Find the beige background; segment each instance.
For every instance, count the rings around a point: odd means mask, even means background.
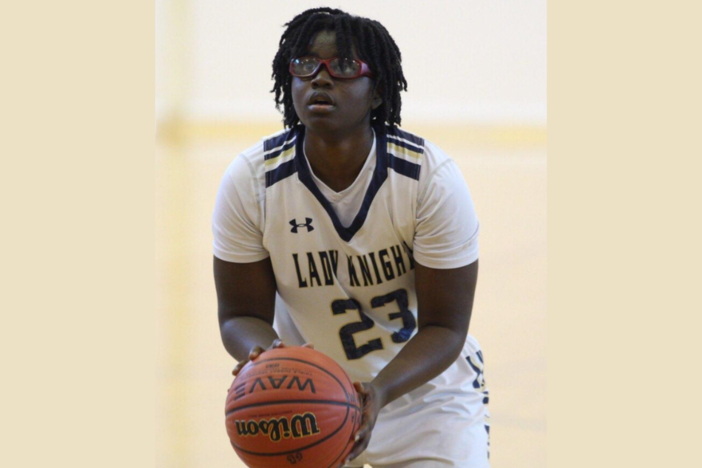
[[[0,86],[0,209],[2,216],[0,255],[0,467],[116,468],[154,466],[155,332],[154,202],[153,6],[131,1],[109,4],[70,0],[62,2],[9,3],[0,7],[0,51],[3,71]]]
[[[702,70],[695,51],[702,38],[697,19],[701,12],[698,2],[676,1],[660,4],[628,1],[610,2],[599,1],[580,5],[550,2],[549,15],[549,306],[548,463],[554,467],[623,467],[700,466],[699,422],[702,415],[698,395],[702,393],[699,376],[701,298],[699,294],[701,253],[699,161],[702,150],[699,138]]]
[[[1,87],[0,128],[2,233],[0,357],[3,371],[0,465],[16,467],[152,467],[156,459],[154,403],[169,396],[155,392],[155,330],[153,242],[154,146],[153,67],[154,13],[151,4],[133,1],[110,7],[85,1],[4,6],[0,31],[5,70]],[[699,172],[700,84],[698,9],[693,1],[652,4],[595,1],[580,5],[552,2],[549,9],[549,247],[548,468],[699,466],[699,340],[700,284]]]

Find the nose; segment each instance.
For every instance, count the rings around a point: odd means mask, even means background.
[[[320,87],[329,86],[333,84],[333,79],[329,73],[329,72],[324,64],[322,64],[316,75],[315,75],[311,81],[312,87]]]

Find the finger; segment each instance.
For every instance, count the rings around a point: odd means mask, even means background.
[[[232,372],[232,375],[237,376],[238,374],[246,363],[249,361],[245,360],[238,363],[235,367]]]
[[[360,425],[354,436],[354,442],[358,444],[360,440],[361,441],[369,437],[371,433],[374,426],[374,420],[372,412],[370,410],[362,412],[362,420]]]
[[[278,339],[274,340],[270,348],[269,349],[279,348],[283,348],[286,346],[284,342],[282,340]]]
[[[360,455],[366,448],[369,444],[371,429],[371,425],[369,419],[364,416],[363,420],[359,428],[356,432],[353,437],[354,443],[353,447],[346,460],[345,464],[348,464],[348,461],[353,459]]]
[[[359,440],[354,446],[354,447],[347,457],[344,464],[348,464],[349,461],[357,458],[360,454],[364,452],[367,447],[371,438],[366,437]]]
[[[311,349],[314,349],[314,344],[312,343],[305,343],[303,346],[303,347]]]
[[[363,383],[359,382],[354,382],[353,385],[357,392],[363,395],[364,395],[367,393]]]
[[[358,399],[358,402],[362,410],[365,409],[368,397],[368,393],[362,383],[358,382],[354,382],[354,387],[356,391]]]
[[[361,440],[362,440],[367,437],[367,436],[370,431],[370,426],[368,422],[369,421],[364,421],[361,425],[358,430],[354,436],[354,440],[357,445]]]
[[[249,356],[248,355],[249,360],[253,360],[259,356],[264,350],[260,346],[256,346],[250,351]]]

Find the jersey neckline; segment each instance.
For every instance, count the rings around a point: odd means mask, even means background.
[[[383,132],[375,130],[376,166],[372,177],[363,199],[360,209],[349,226],[344,228],[330,201],[323,194],[314,181],[310,167],[304,155],[304,140],[305,128],[301,124],[297,129],[295,163],[299,179],[317,199],[329,216],[337,233],[344,241],[349,242],[364,224],[373,200],[387,177],[386,137]]]
[[[316,175],[312,169],[303,146],[303,151],[304,161],[310,171],[311,177],[322,193],[331,203],[338,203],[355,191],[359,189],[359,185],[367,185],[368,179],[368,172],[375,169],[370,166],[377,160],[376,151],[376,145],[375,130],[373,130],[373,142],[370,150],[365,160],[363,165],[356,178],[348,187],[340,191],[335,191],[326,184]]]

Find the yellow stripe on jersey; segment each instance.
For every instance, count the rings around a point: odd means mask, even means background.
[[[283,162],[287,159],[292,155],[294,156],[295,150],[295,144],[292,147],[273,158],[269,160],[265,161],[265,168],[269,168]]]
[[[392,142],[388,139],[387,147],[387,151],[397,157],[406,158],[412,160],[418,161],[422,158],[422,154],[409,149],[398,145]]]

